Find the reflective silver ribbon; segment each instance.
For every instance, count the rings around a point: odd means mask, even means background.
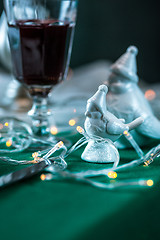
[[[16,182],[33,176],[39,173],[47,167],[51,165],[51,163],[47,160],[42,160],[42,161],[29,167],[24,168],[20,170],[10,173],[0,177],[0,187],[3,187],[7,185],[12,184]]]

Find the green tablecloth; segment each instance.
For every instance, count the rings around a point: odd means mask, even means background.
[[[158,236],[159,231],[160,199],[160,185],[158,181],[160,173],[160,164],[157,158],[151,165],[147,167],[141,166],[119,173],[116,181],[124,179],[136,179],[141,178],[152,179],[156,182],[152,188],[131,188],[114,190],[110,191],[102,190],[77,182],[67,180],[41,181],[39,175],[25,181],[17,183],[13,185],[0,190],[0,215],[1,219],[0,226],[0,240],[22,239],[25,240],[32,239],[59,240],[104,239],[125,239],[148,240]],[[83,150],[83,148],[70,155],[67,159],[68,167],[69,171],[75,171],[86,170],[91,168],[98,169],[107,165],[87,163],[80,159],[80,155]],[[121,163],[127,162],[136,158],[136,153],[132,149],[120,151],[121,159]],[[12,154],[11,156],[18,159],[27,159],[31,158],[31,152],[26,151],[20,154]],[[0,175],[15,170],[15,166],[10,167],[1,163],[0,168]],[[105,181],[105,177],[99,179]]]

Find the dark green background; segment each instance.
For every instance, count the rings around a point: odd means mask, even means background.
[[[129,45],[133,44],[137,46],[139,50],[138,61],[138,66],[139,76],[149,82],[159,81],[160,51],[159,6],[159,1],[153,0],[111,0],[79,0],[79,4],[77,24],[72,55],[71,66],[73,68],[86,63],[99,59],[108,59],[115,61],[126,49]],[[2,0],[0,4],[2,5]]]

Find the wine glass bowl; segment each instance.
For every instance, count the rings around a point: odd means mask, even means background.
[[[32,127],[34,134],[42,136],[44,135],[48,135],[50,130],[49,119],[51,113],[48,109],[48,96],[54,86],[56,85],[66,78],[70,60],[73,38],[76,19],[77,5],[77,0],[30,0],[26,1],[22,0],[5,0],[4,2],[8,25],[8,33],[12,59],[13,65],[13,71],[15,78],[25,86],[33,100],[33,104],[32,109],[27,113],[31,116],[32,122]]]

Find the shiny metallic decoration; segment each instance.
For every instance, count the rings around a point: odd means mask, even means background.
[[[0,187],[2,187],[6,186],[10,184],[12,184],[18,181],[23,180],[27,178],[31,177],[39,173],[51,164],[46,160],[44,160],[38,163],[33,165],[34,166],[27,167],[25,168],[11,173],[0,177]]]
[[[33,165],[14,172],[8,174],[0,177],[0,187],[3,187],[21,180],[23,180],[27,178],[29,178],[39,173],[48,167],[48,171],[53,172],[58,172],[64,170],[67,166],[67,164],[63,158],[66,153],[67,149],[62,141],[61,141],[56,144],[50,149],[48,151],[42,158],[37,157],[38,155],[36,157],[35,156],[33,161],[26,161],[26,165],[27,164],[33,163]],[[54,158],[49,158],[51,155],[61,149],[64,151]],[[21,159],[21,164],[25,164],[23,159],[22,161]],[[12,160],[12,164],[14,161],[17,165],[17,161]],[[54,161],[58,159],[59,157],[60,162],[56,161]],[[4,159],[5,162],[8,159]]]

